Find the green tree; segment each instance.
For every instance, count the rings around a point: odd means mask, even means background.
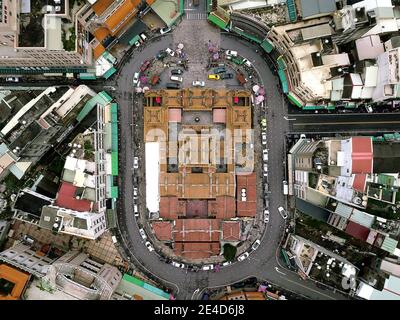
[[[224,244],[223,248],[223,252],[224,258],[228,261],[233,261],[236,255],[237,249],[236,247],[230,244]]]

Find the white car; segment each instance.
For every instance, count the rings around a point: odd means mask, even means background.
[[[140,36],[143,41],[146,41],[147,37],[143,32],[141,35],[140,33]]]
[[[143,240],[146,240],[147,238],[147,236],[143,228],[141,228],[140,227],[139,232]]]
[[[172,260],[171,265],[175,267],[184,269],[185,267],[186,266],[182,263],[180,263],[173,261]]]
[[[222,264],[223,267],[231,265],[233,263],[230,261],[226,261],[223,263]]]
[[[204,265],[202,268],[202,270],[206,271],[213,270],[214,269],[214,265],[210,264],[211,265]]]
[[[265,209],[264,212],[264,223],[268,223],[269,221],[269,210]]]
[[[175,55],[175,53],[172,49],[168,48],[167,47],[166,51],[170,56],[174,57]]]
[[[283,219],[287,219],[288,216],[287,215],[286,210],[282,207],[278,207],[278,210]]]
[[[264,171],[264,172],[268,172],[268,165],[265,163],[263,167]]]
[[[267,134],[264,132],[262,132],[262,145],[266,145],[267,143]]]
[[[247,59],[244,59],[244,64],[248,67],[252,67],[252,63]]]
[[[133,188],[133,193],[134,199],[137,199],[138,193],[138,188],[136,187]]]
[[[145,245],[146,247],[149,251],[150,252],[154,251],[154,248],[149,241],[146,241]]]
[[[172,81],[176,81],[181,83],[183,82],[183,78],[178,76],[174,76],[174,75],[170,77],[171,82]]]
[[[139,76],[140,76],[139,72],[135,72],[137,73],[134,73],[133,80],[133,85],[137,85],[139,81]]]
[[[193,81],[192,85],[195,87],[203,87],[205,86],[205,82],[203,81],[195,80],[197,81]]]
[[[263,151],[263,159],[264,161],[268,161],[268,151],[269,150],[265,149]]]
[[[261,241],[257,239],[253,244],[251,248],[254,250],[256,250],[259,246],[261,242],[259,242]]]
[[[236,259],[240,262],[248,258],[249,257],[249,253],[247,252],[245,252]]]
[[[6,82],[19,82],[19,78],[17,77],[7,77],[6,80]]]
[[[306,135],[304,134],[300,134],[300,139],[306,139]]]
[[[171,28],[169,27],[164,28],[160,29],[160,33],[161,35],[167,33],[171,31]]]
[[[231,56],[235,57],[239,54],[238,53],[237,51],[230,50],[226,50],[226,52],[225,52],[227,56]]]
[[[138,167],[138,161],[139,161],[138,157],[134,157],[134,161],[133,166],[134,164],[134,169],[138,169],[139,165]]]

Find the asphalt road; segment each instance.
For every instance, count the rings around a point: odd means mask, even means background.
[[[296,274],[282,268],[278,263],[276,257],[276,251],[284,230],[284,222],[276,210],[277,206],[284,205],[285,201],[282,191],[282,181],[284,177],[284,162],[285,156],[284,143],[284,136],[288,129],[288,121],[284,119],[287,109],[282,97],[276,89],[277,81],[261,58],[247,42],[242,41],[222,35],[221,47],[235,49],[242,55],[251,60],[262,76],[266,89],[269,108],[268,115],[268,133],[270,141],[269,148],[269,167],[270,172],[269,183],[271,192],[270,201],[270,222],[263,236],[260,247],[245,261],[235,263],[216,272],[209,272],[205,271],[193,272],[176,268],[162,261],[156,253],[151,253],[146,249],[140,236],[133,212],[133,156],[136,151],[133,142],[133,114],[138,113],[137,106],[133,101],[135,97],[131,86],[133,73],[138,70],[142,61],[156,54],[159,50],[172,46],[172,35],[163,36],[160,41],[149,43],[144,51],[135,51],[125,65],[121,68],[116,81],[108,81],[106,84],[117,88],[112,94],[120,106],[120,173],[121,206],[118,215],[118,222],[123,240],[121,244],[130,255],[133,262],[149,273],[155,276],[167,285],[174,289],[177,299],[197,299],[206,288],[218,287],[231,284],[251,276],[263,279],[286,289],[313,299],[341,299],[345,297],[330,291],[325,291],[318,288],[310,281],[305,282]]]
[[[316,114],[306,115],[292,114],[288,117],[290,124],[290,131],[295,132],[349,132],[349,130],[353,132],[360,132],[393,131],[399,130],[400,124],[400,114],[396,113],[364,113],[362,114]]]

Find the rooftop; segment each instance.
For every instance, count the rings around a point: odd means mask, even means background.
[[[81,198],[82,194],[82,190],[70,183],[63,182],[59,190],[55,204],[60,207],[69,209],[81,212],[86,212],[91,211],[92,207],[92,202],[87,200],[82,200]]]

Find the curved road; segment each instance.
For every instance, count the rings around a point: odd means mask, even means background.
[[[243,40],[223,34],[221,36],[221,47],[237,50],[240,54],[251,60],[261,76],[267,92],[268,114],[269,160],[269,186],[271,193],[269,202],[270,222],[262,238],[261,244],[257,250],[250,254],[249,258],[242,262],[237,262],[216,272],[199,271],[195,272],[179,269],[161,261],[157,254],[149,252],[145,247],[139,234],[138,227],[133,214],[133,168],[134,139],[132,130],[135,126],[132,115],[137,112],[134,105],[135,98],[131,84],[133,73],[139,69],[142,62],[146,59],[157,54],[159,50],[174,46],[172,36],[169,34],[156,41],[149,43],[144,51],[135,51],[121,68],[116,81],[110,81],[106,84],[115,86],[114,96],[120,107],[120,168],[121,186],[120,209],[118,213],[119,228],[123,239],[121,244],[132,256],[131,261],[164,282],[167,286],[173,288],[177,298],[186,300],[199,298],[202,291],[208,288],[223,286],[237,282],[250,276],[254,276],[291,291],[313,299],[346,299],[342,295],[317,288],[313,282],[301,280],[298,275],[281,267],[277,262],[276,254],[284,229],[284,223],[277,211],[277,207],[286,203],[282,192],[282,180],[284,180],[284,161],[285,157],[284,142],[285,134],[288,130],[288,122],[284,118],[287,113],[287,107],[277,88],[278,81],[273,75],[261,56],[255,52],[256,47]]]

